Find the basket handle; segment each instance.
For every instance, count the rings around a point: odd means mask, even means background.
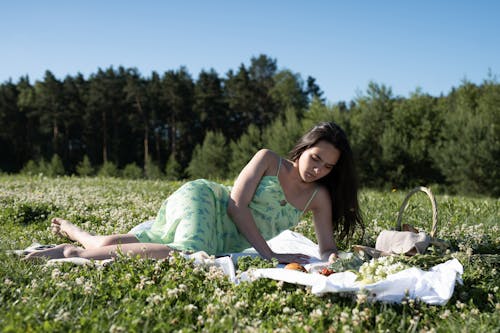
[[[430,189],[425,187],[420,186],[414,188],[408,193],[403,202],[399,211],[396,227],[396,231],[401,231],[401,227],[402,215],[408,204],[409,198],[414,194],[418,192],[423,192],[427,194],[431,202],[432,206],[432,218],[433,222],[432,227],[430,234],[431,238],[435,236],[437,229],[437,223],[438,219],[437,206],[436,200]]]

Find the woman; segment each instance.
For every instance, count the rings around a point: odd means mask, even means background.
[[[119,252],[154,258],[166,258],[172,250],[192,252],[204,251],[212,255],[231,252],[238,252],[250,246],[254,247],[261,256],[269,260],[275,258],[281,263],[297,262],[306,263],[309,257],[299,253],[274,253],[265,241],[296,225],[304,213],[311,211],[320,252],[323,260],[333,260],[337,252],[333,231],[339,232],[341,237],[351,236],[356,226],[364,227],[360,216],[357,197],[357,187],[352,152],[344,131],[335,123],[325,122],[317,125],[302,137],[290,153],[290,160],[284,159],[266,148],[258,151],[240,173],[232,188],[206,180],[196,180],[185,184],[172,194],[163,204],[151,229],[133,234],[121,234],[105,236],[93,235],[65,220],[57,218],[52,220],[52,226],[56,232],[82,244],[83,248],[68,244],[59,245],[54,248],[32,253],[28,257],[46,257],[50,258],[77,257],[93,259],[105,259],[113,257]]]

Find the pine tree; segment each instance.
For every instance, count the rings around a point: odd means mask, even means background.
[[[141,179],[143,176],[143,170],[134,162],[126,165],[123,170],[121,174],[123,178],[132,179]]]
[[[228,164],[230,157],[230,155],[226,146],[226,140],[222,133],[218,132],[207,132],[202,145],[198,145],[195,147],[191,161],[187,169],[188,175],[192,178],[226,179],[228,171]]]
[[[156,163],[152,161],[151,157],[148,157],[144,166],[144,174],[146,179],[150,179],[155,180],[160,179],[164,176],[163,175],[159,167]]]
[[[246,132],[236,141],[231,141],[230,145],[231,151],[231,160],[229,170],[229,176],[236,177],[243,168],[249,161],[252,157],[259,149],[263,148],[261,136],[261,132],[258,127],[252,124],[248,128]]]
[[[76,168],[77,174],[81,177],[86,177],[91,176],[94,172],[93,168],[90,162],[88,155],[84,155],[83,160],[79,163],[78,164]]]
[[[173,154],[171,154],[167,162],[165,167],[165,171],[166,179],[169,180],[178,180],[182,178],[182,169],[180,164],[178,163]]]
[[[55,177],[64,175],[65,171],[63,163],[61,159],[58,154],[54,154],[51,159],[48,169],[48,174],[47,176],[51,177]]]
[[[292,109],[288,109],[286,113],[285,119],[277,119],[269,126],[264,129],[263,134],[263,143],[264,147],[268,148],[282,156],[286,156],[303,133],[303,129],[296,115],[296,111]]]
[[[108,161],[109,162],[104,162],[100,169],[99,168],[98,175],[100,177],[118,177],[119,175],[119,171],[116,165],[112,162]]]

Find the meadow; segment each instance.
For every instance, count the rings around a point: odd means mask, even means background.
[[[67,264],[51,266],[21,260],[6,250],[25,248],[34,242],[45,244],[62,243],[61,239],[49,232],[50,217],[64,217],[89,230],[101,234],[126,232],[139,223],[153,218],[162,201],[179,186],[181,182],[67,177],[53,178],[0,175],[0,261],[0,331],[5,332],[182,332],[267,332],[429,332],[500,332],[500,280],[498,276],[500,249],[500,198],[454,196],[443,194],[436,195],[439,217],[437,237],[450,241],[451,251],[441,255],[430,253],[407,260],[423,269],[453,257],[464,265],[463,285],[457,285],[453,296],[445,306],[433,306],[414,300],[405,300],[401,305],[367,301],[363,295],[329,294],[319,297],[311,294],[307,288],[265,279],[234,285],[218,269],[197,266],[178,256],[163,260],[147,260],[122,256],[110,265],[96,267]],[[352,240],[338,244],[347,252],[354,243],[372,246],[381,230],[394,227],[398,211],[407,190],[379,191],[364,189],[359,197],[366,226],[366,236],[361,240],[359,232]],[[428,231],[431,225],[431,206],[427,197],[423,194],[413,196],[402,221]],[[316,241],[309,216],[294,229]],[[268,267],[275,264],[257,259],[241,261],[239,271],[254,267]]]

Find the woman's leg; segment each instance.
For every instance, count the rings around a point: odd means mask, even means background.
[[[42,258],[52,259],[77,257],[82,258],[99,260],[108,259],[116,257],[119,253],[133,256],[138,255],[144,258],[149,258],[162,259],[168,257],[171,252],[175,250],[163,244],[149,243],[128,243],[126,244],[110,245],[94,248],[86,249],[69,244],[62,244],[52,248],[40,251],[33,252],[26,256],[25,259]]]
[[[133,234],[119,234],[103,236],[91,234],[68,221],[60,218],[55,218],[51,220],[51,225],[53,232],[70,239],[71,240],[79,242],[86,249],[96,249],[104,246],[133,243],[138,243],[139,241]]]

